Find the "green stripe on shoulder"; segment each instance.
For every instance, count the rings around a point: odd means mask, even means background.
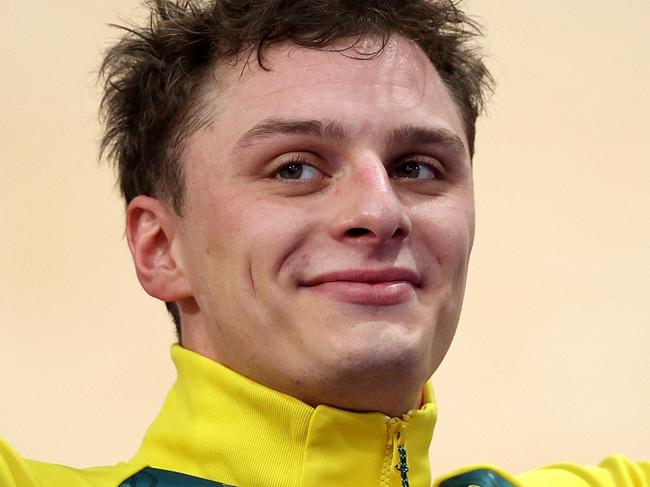
[[[448,479],[442,482],[438,487],[514,487],[513,485],[493,470],[485,469],[480,469],[467,472],[462,474]]]
[[[137,473],[133,476],[122,483],[119,487],[235,487],[228,485],[176,472],[152,468],[145,468]]]

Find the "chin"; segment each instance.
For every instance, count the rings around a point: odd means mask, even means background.
[[[390,416],[398,416],[411,409],[419,407],[422,395],[422,389],[431,374],[431,356],[429,348],[414,342],[408,336],[402,335],[393,336],[382,334],[382,339],[372,337],[362,342],[347,343],[345,347],[329,351],[327,363],[320,369],[328,371],[323,377],[324,381],[320,384],[326,393],[318,402],[344,409],[364,412],[377,411]]]
[[[400,382],[405,380],[419,382],[425,382],[431,374],[432,359],[431,344],[418,331],[400,324],[390,323],[384,325],[377,323],[372,323],[373,332],[363,336],[357,336],[344,343],[340,343],[341,347],[338,351],[330,355],[330,367],[339,371],[349,377],[362,377],[366,380],[374,379],[387,380],[394,376],[399,377]]]

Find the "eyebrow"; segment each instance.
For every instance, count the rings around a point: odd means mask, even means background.
[[[393,131],[389,137],[390,145],[419,145],[428,144],[448,146],[453,150],[460,153],[465,152],[466,147],[461,138],[454,132],[448,129],[442,128],[431,128],[405,124]]]
[[[329,138],[342,142],[346,141],[351,138],[348,132],[340,122],[327,119],[321,120],[316,119],[300,120],[271,118],[263,120],[244,133],[234,146],[233,153],[243,149],[262,139],[269,138],[280,135],[304,135]],[[466,147],[461,138],[454,132],[446,128],[432,127],[426,127],[408,124],[404,124],[398,128],[392,130],[388,137],[389,144],[407,146],[429,144],[447,146],[459,153],[465,152]]]
[[[340,141],[348,140],[348,134],[340,123],[332,120],[297,120],[277,119],[266,119],[260,122],[246,132],[235,144],[234,151],[238,151],[251,145],[259,140],[279,135],[306,135],[310,136],[331,138]]]

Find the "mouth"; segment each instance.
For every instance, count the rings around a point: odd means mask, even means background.
[[[301,283],[300,286],[310,291],[321,293],[336,300],[348,303],[366,305],[379,305],[384,306],[401,304],[413,298],[420,285],[420,277],[412,270],[401,268],[387,268],[385,269],[356,269],[337,271],[321,274]]]

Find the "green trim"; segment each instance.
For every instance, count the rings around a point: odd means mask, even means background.
[[[510,483],[494,471],[487,469],[481,469],[468,472],[448,479],[442,482],[439,487],[515,487]]]
[[[122,483],[119,487],[235,487],[224,484],[180,473],[148,467],[140,471],[133,476]]]

